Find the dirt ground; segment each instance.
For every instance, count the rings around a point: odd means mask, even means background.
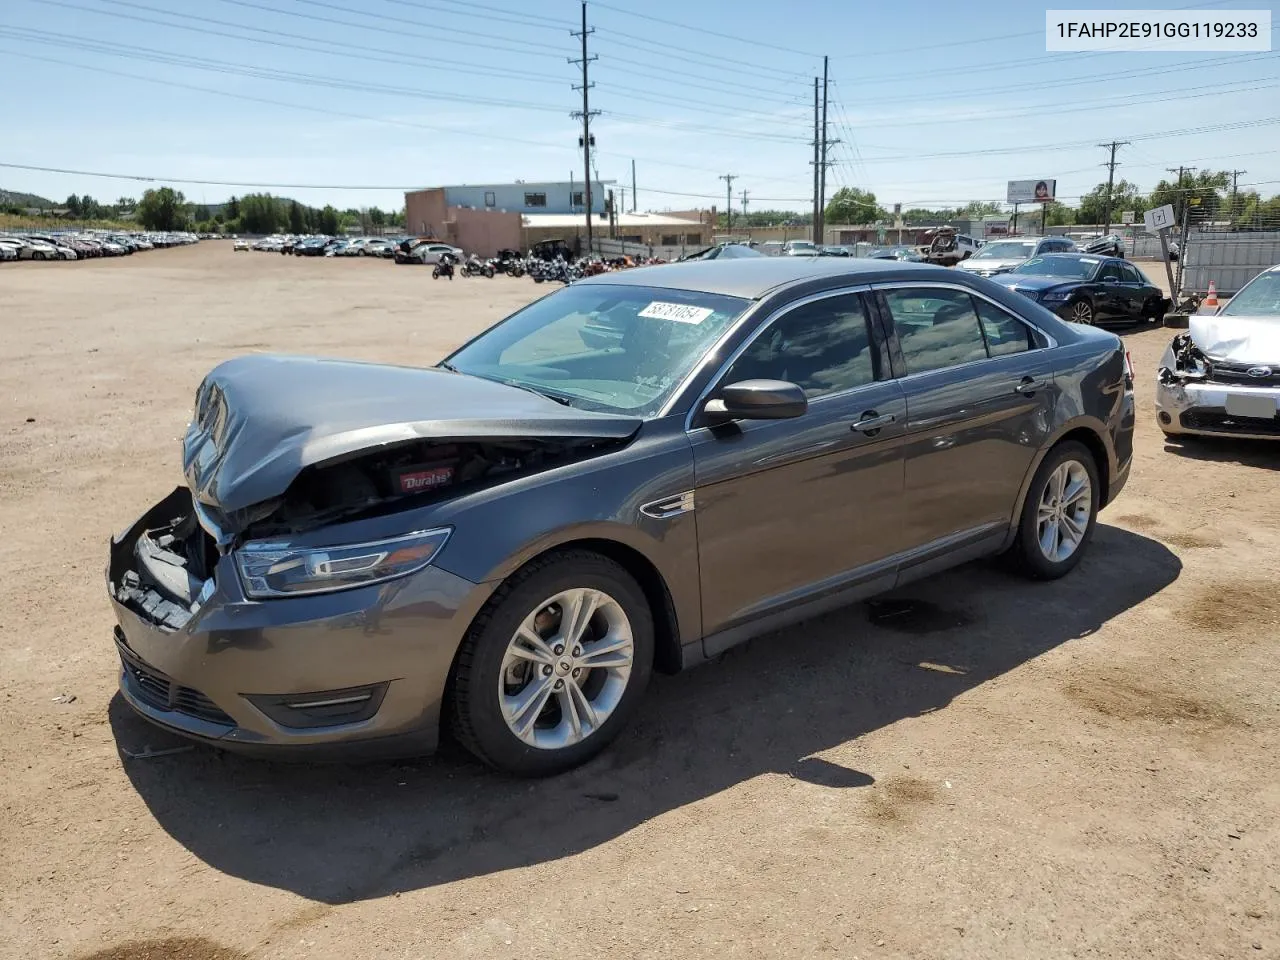
[[[115,694],[117,667],[102,576],[107,538],[180,482],[180,441],[198,380],[222,358],[267,349],[424,364],[545,289],[526,279],[434,281],[423,268],[233,252],[225,241],[107,261],[0,266],[0,798],[0,956],[18,958],[518,958],[839,956],[865,958],[1280,957],[1280,590],[1280,444],[1166,445],[1153,423],[1152,382],[1169,330],[1125,333],[1138,372],[1139,436],[1133,476],[1076,573],[1056,584],[1027,584],[981,562],[909,588],[910,605],[862,604],[755,642],[689,675],[656,679],[635,726],[587,768],[547,782],[508,782],[452,749],[431,760],[359,767],[271,765],[198,748],[139,760],[128,755],[181,744],[132,717]]]

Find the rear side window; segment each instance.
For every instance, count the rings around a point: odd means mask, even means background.
[[[756,338],[732,365],[722,381],[727,384],[750,379],[770,379],[794,383],[802,387],[810,399],[874,382],[876,374],[868,315],[860,294],[846,294],[822,299],[800,306],[778,318]]]
[[[1123,264],[1121,270],[1125,281],[1130,283],[1143,284],[1147,282],[1145,278],[1135,266],[1128,264]]]
[[[1023,352],[1033,349],[1037,346],[1032,329],[1010,314],[981,298],[973,296],[973,301],[980,320],[982,331],[985,338],[989,355],[993,357]]]
[[[907,374],[923,373],[987,358],[986,344],[972,298],[966,293],[955,289],[888,289],[883,294],[898,336]]]

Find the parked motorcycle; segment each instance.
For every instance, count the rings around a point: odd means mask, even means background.
[[[476,254],[471,254],[460,268],[460,272],[463,277],[482,276],[489,278],[493,278],[495,272],[493,267],[481,260]]]
[[[440,256],[438,261],[433,268],[432,275],[433,279],[437,279],[443,276],[452,280],[454,275],[454,265],[457,259],[452,253],[445,253]]]

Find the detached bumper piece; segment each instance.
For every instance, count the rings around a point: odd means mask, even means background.
[[[175,713],[232,728],[236,722],[209,698],[198,690],[180,685],[138,657],[126,644],[123,632],[117,625],[114,632],[116,645],[122,661],[123,681],[127,686],[127,692],[146,705],[156,710]]]

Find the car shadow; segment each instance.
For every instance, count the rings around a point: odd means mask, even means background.
[[[1181,564],[1161,543],[1131,532],[1099,524],[1089,555],[1069,577],[1053,583],[1031,583],[1002,572],[995,563],[976,563],[911,586],[886,599],[841,610],[734,649],[717,662],[675,677],[657,677],[629,730],[590,764],[554,779],[521,782],[496,775],[448,745],[431,760],[351,766],[284,764],[245,759],[204,747],[160,755],[180,741],[137,718],[117,694],[108,713],[126,774],[160,826],[192,853],[218,871],[332,904],[362,900],[562,858],[600,845],[655,817],[762,775],[786,775],[826,789],[857,789],[875,782],[872,775],[819,755],[897,721],[946,708],[955,697],[1073,639],[1092,634],[1107,621],[1158,593],[1179,576]],[[129,758],[146,747],[157,753],[152,759]]]
[[[1166,438],[1164,445],[1165,452],[1190,459],[1212,462],[1230,463],[1263,469],[1280,470],[1280,444],[1272,440],[1264,440],[1226,437],[1184,436]]]

